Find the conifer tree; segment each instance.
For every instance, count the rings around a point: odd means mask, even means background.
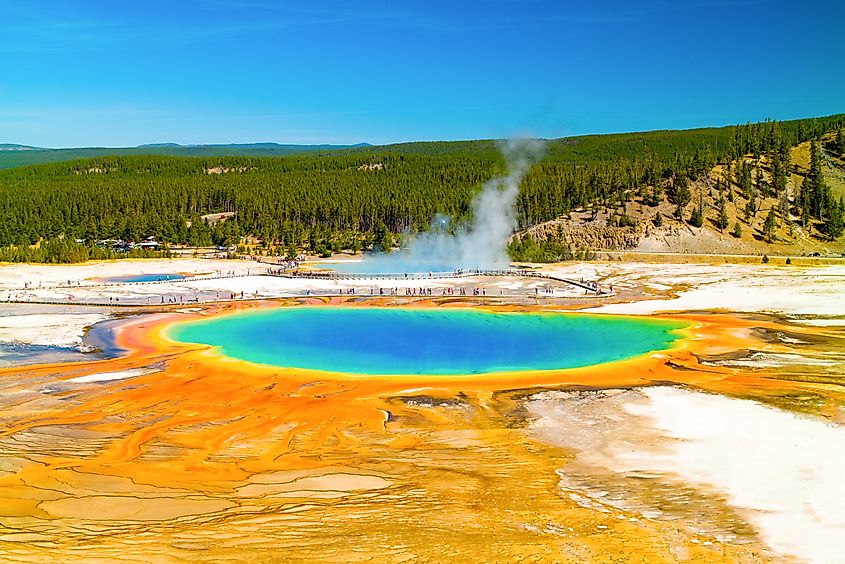
[[[777,226],[777,219],[775,214],[775,210],[771,208],[764,221],[763,229],[767,242],[771,243],[774,237],[774,233]]]
[[[804,177],[801,184],[799,191],[797,205],[802,222],[802,226],[805,228],[809,227],[810,223],[811,198],[810,187],[810,183],[808,177]]]
[[[813,216],[822,219],[824,218],[826,198],[826,186],[823,178],[820,149],[819,143],[815,140],[811,141],[810,160],[810,167],[807,179],[809,183],[810,211]]]
[[[746,221],[750,223],[752,219],[754,219],[759,208],[757,197],[757,190],[752,187],[748,197],[748,200],[745,207],[745,211]]]
[[[691,218],[690,223],[694,226],[699,228],[703,226],[704,220],[704,214],[703,193],[699,190],[699,198],[698,205],[694,209]]]
[[[455,225],[472,217],[471,200],[487,180],[504,172],[504,162],[491,142],[414,144],[275,158],[217,157],[108,156],[0,170],[0,246],[4,257],[62,260],[76,259],[87,253],[90,257],[108,258],[112,247],[93,244],[106,239],[142,239],[152,236],[158,241],[176,244],[238,246],[245,252],[257,243],[264,253],[277,254],[312,243],[315,251],[331,248],[354,248],[356,236],[361,246],[369,249],[377,223],[384,225],[381,239],[426,228],[435,214],[451,216]],[[599,213],[608,206],[629,203],[633,195],[650,196],[650,205],[660,205],[664,188],[681,216],[690,202],[686,179],[698,179],[716,161],[723,163],[722,186],[726,200],[734,202],[738,185],[748,196],[755,187],[759,196],[786,192],[790,172],[789,151],[797,143],[826,135],[834,138],[845,124],[845,117],[841,116],[782,123],[771,122],[697,131],[620,135],[612,139],[586,138],[576,143],[551,143],[545,160],[535,164],[520,184],[515,205],[518,229],[562,217],[579,208]],[[835,202],[821,175],[823,152],[816,146],[811,178],[815,186],[795,195],[793,213],[802,216],[807,226],[819,225],[826,234],[836,227]],[[750,155],[766,153],[772,177],[764,183],[751,181]],[[87,251],[49,242],[46,252],[30,245],[62,239],[81,240]],[[237,219],[208,224],[201,217],[222,212],[237,212]],[[834,141],[825,147],[837,155]],[[623,214],[622,223],[633,219]]]
[[[373,230],[373,247],[384,252],[388,252],[392,249],[394,242],[392,235],[385,224],[379,220],[376,224]]]
[[[750,167],[743,157],[739,170],[739,180],[741,192],[745,198],[749,198],[753,187],[752,186]]]
[[[729,223],[729,218],[727,212],[725,198],[720,196],[719,203],[719,208],[718,206],[719,214],[717,220],[717,227],[719,228],[720,232],[724,232],[724,229],[728,227]]]
[[[841,236],[845,227],[843,224],[845,220],[845,197],[841,197],[838,203],[834,202],[830,205],[830,209],[827,220],[825,224],[825,230],[828,236],[832,239],[836,239]]]

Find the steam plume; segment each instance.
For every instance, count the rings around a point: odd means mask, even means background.
[[[365,272],[410,272],[447,271],[459,269],[483,269],[506,268],[510,262],[507,252],[507,239],[517,226],[515,202],[520,182],[529,169],[543,154],[544,142],[534,139],[515,139],[502,142],[500,147],[507,166],[507,174],[487,181],[482,190],[472,201],[472,219],[470,223],[458,226],[454,234],[448,232],[449,218],[439,215],[434,217],[429,231],[419,234],[398,251],[388,254],[369,255],[355,270]]]

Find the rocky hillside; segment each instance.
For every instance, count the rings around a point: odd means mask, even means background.
[[[515,237],[529,237],[541,244],[548,241],[565,244],[571,249],[693,253],[698,254],[763,254],[804,255],[816,252],[823,256],[840,255],[845,249],[845,236],[831,238],[826,232],[825,225],[814,219],[805,223],[800,216],[799,196],[802,184],[810,171],[810,141],[789,149],[790,164],[783,189],[777,198],[772,187],[772,163],[764,156],[749,155],[731,162],[729,174],[727,163],[717,165],[704,177],[688,182],[688,202],[680,207],[670,202],[674,179],[668,179],[641,194],[632,194],[627,203],[598,209],[582,209],[560,218],[532,226]],[[819,143],[824,181],[836,202],[845,194],[845,157],[838,146],[836,135],[828,135]],[[740,171],[747,168],[750,181],[742,181]]]

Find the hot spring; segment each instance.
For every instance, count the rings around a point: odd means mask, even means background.
[[[386,255],[371,255],[365,255],[364,260],[354,261],[315,262],[310,265],[320,270],[326,270],[348,274],[366,275],[370,274],[385,275],[393,275],[401,278],[403,274],[423,275],[430,274],[452,274],[458,272],[468,272],[490,270],[515,270],[515,268],[509,265],[505,267],[494,269],[462,268],[444,263],[433,262],[395,261],[390,262],[378,260],[378,257]]]
[[[155,273],[151,274],[142,274],[121,276],[117,276],[100,279],[100,281],[108,283],[129,283],[148,282],[171,281],[184,280],[185,276],[180,274],[166,273]]]
[[[354,261],[320,262],[312,265],[321,269],[350,274],[389,274],[400,275],[404,273],[413,274],[436,273],[451,273],[457,271],[455,267],[444,263],[434,262],[406,262],[396,261],[392,262],[380,261],[370,257],[378,257],[386,255],[372,255],[365,255],[364,260]]]
[[[666,320],[563,313],[495,313],[481,310],[347,307],[289,307],[257,310],[174,324],[167,330],[167,336],[175,341],[211,345],[225,356],[265,365],[367,375],[452,375],[512,371],[530,371],[575,368],[630,358],[670,347],[678,338],[677,331],[685,324]]]

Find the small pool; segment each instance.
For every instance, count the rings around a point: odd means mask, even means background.
[[[376,308],[365,307],[290,307],[250,311],[177,324],[168,329],[167,335],[175,341],[212,345],[226,356],[267,365],[369,375],[416,374],[451,375],[511,371],[553,370],[586,366],[629,358],[670,347],[679,337],[676,331],[685,325],[681,322],[643,318],[560,313],[498,313],[469,309]]]
[[[384,275],[389,274],[398,275],[400,279],[402,274],[449,274],[457,272],[471,273],[480,269],[472,268],[456,268],[452,265],[436,263],[409,263],[397,264],[366,259],[354,261],[318,262],[307,263],[309,266],[319,270],[329,270],[343,273],[364,275],[369,274]],[[495,270],[516,270],[511,266],[502,268]]]
[[[456,269],[446,265],[434,264],[417,264],[403,265],[383,264],[376,261],[365,260],[358,261],[320,262],[311,263],[310,266],[321,269],[353,274],[392,274],[413,273],[417,274],[422,273],[447,273],[454,272]]]
[[[166,273],[156,273],[152,274],[145,274],[118,276],[99,279],[100,281],[110,283],[122,283],[145,282],[172,281],[185,279],[185,276],[180,274]]]

